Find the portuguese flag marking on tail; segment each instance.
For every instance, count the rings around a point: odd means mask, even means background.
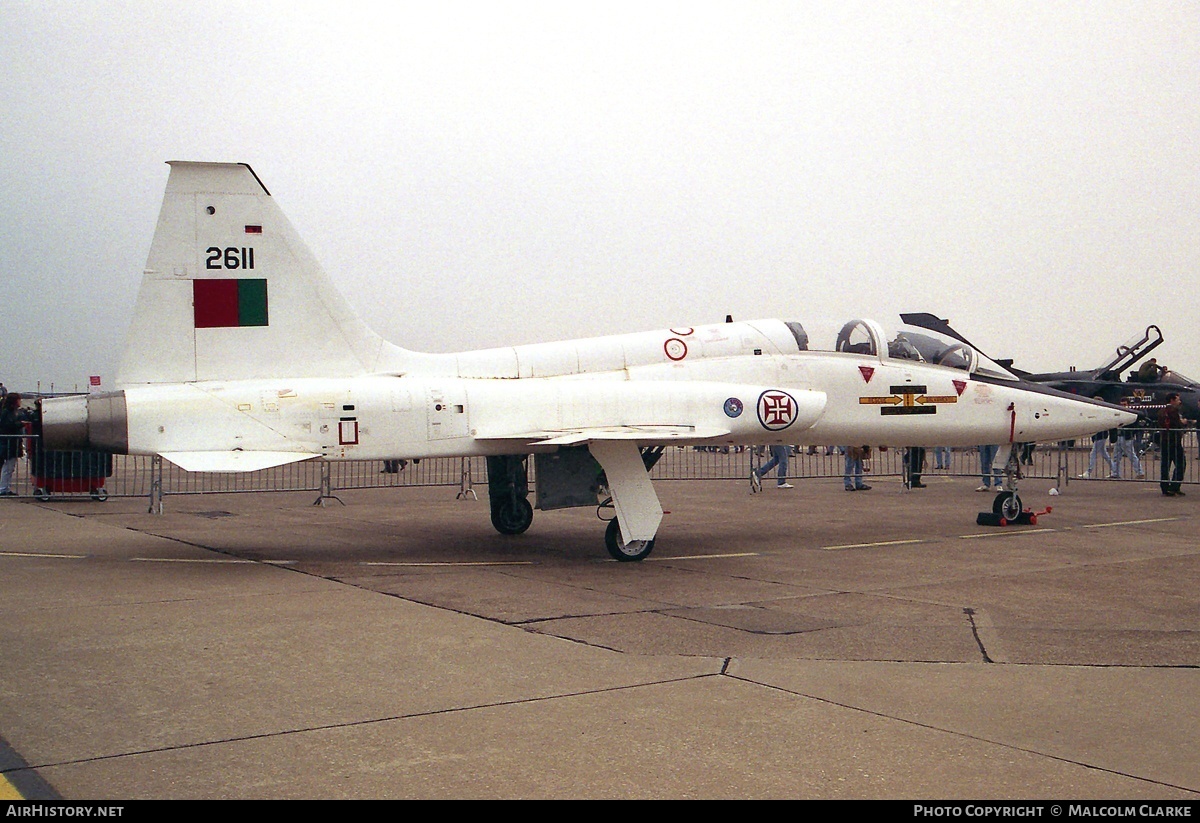
[[[194,322],[196,328],[218,328],[268,326],[267,295],[267,281],[263,279],[198,279],[193,281]]]

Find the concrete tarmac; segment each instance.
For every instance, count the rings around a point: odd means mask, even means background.
[[[505,538],[491,530],[486,501],[456,500],[454,487],[341,492],[345,505],[312,506],[312,493],[169,496],[165,515],[149,515],[144,499],[0,501],[0,798],[634,798],[1199,799],[1200,789],[1200,541],[1196,540],[1200,491],[1175,499],[1134,481],[1073,481],[1061,496],[1048,496],[1048,480],[1021,484],[1027,506],[1054,509],[1031,526],[984,527],[974,524],[993,496],[975,492],[976,478],[928,475],[928,489],[904,490],[896,479],[876,479],[870,492],[845,493],[839,481],[807,480],[752,496],[743,481],[665,481],[657,484],[667,514],[653,554],[643,563],[612,563],[603,548],[603,525],[590,508],[539,513],[526,535]]]

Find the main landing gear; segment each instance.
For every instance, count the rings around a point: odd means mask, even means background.
[[[494,527],[499,533],[507,535],[517,535],[526,531],[532,523],[533,517],[533,508],[527,499],[519,499],[511,501],[506,501],[492,507],[491,514],[491,520]]]
[[[561,450],[554,455],[558,465],[538,461],[538,508],[549,509],[596,504],[598,487],[602,481],[610,496],[600,506],[600,512],[612,508],[614,515],[606,520],[605,545],[611,557],[620,562],[640,561],[651,553],[663,513],[648,473],[662,454],[662,447],[641,449],[631,440],[597,440],[583,446]],[[516,535],[525,532],[533,522],[533,507],[529,500],[527,457],[522,454],[487,457],[488,493],[493,527],[501,534]]]
[[[506,456],[487,457],[490,513],[493,526],[500,533],[506,535],[517,535],[526,531],[533,521],[533,507],[527,498],[528,488],[526,461],[524,456]]]
[[[640,561],[651,553],[655,544],[654,538],[647,540],[633,540],[628,543],[622,541],[620,526],[617,519],[613,518],[608,524],[605,534],[605,545],[611,557],[620,562]]]

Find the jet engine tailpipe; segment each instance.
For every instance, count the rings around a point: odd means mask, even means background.
[[[93,450],[117,453],[128,453],[128,419],[125,392],[118,391],[92,395],[81,395],[57,398],[46,398],[41,401],[41,428],[43,448],[50,450]]]

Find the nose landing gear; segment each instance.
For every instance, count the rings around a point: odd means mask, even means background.
[[[1037,525],[1037,516],[1050,513],[1052,509],[1048,506],[1042,513],[1024,508],[1017,491],[1017,481],[1023,476],[1020,467],[1017,444],[1013,444],[1004,469],[1005,478],[1002,491],[995,495],[991,512],[979,512],[977,516],[977,526]]]

